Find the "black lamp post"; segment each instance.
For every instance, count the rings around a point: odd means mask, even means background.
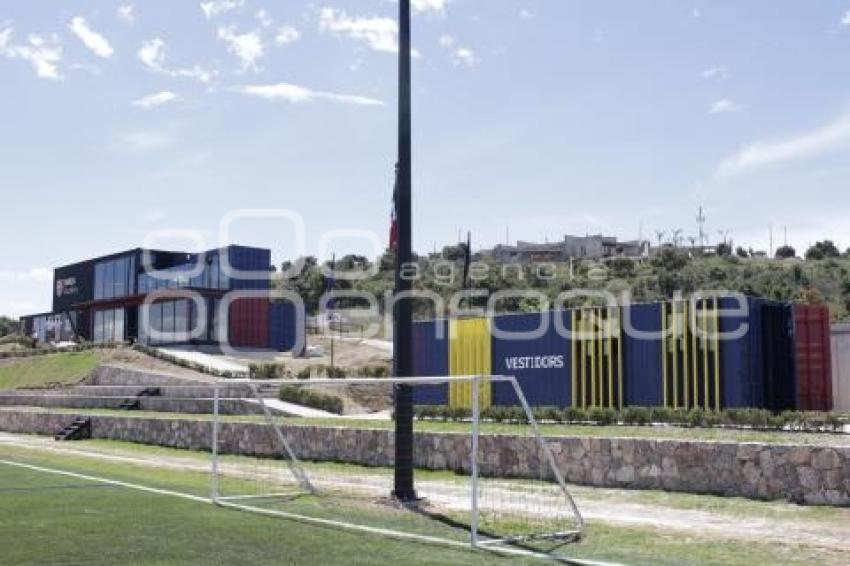
[[[397,232],[397,246],[395,262],[395,296],[405,298],[395,301],[393,313],[394,373],[395,377],[409,377],[413,374],[412,353],[412,313],[411,300],[404,294],[411,289],[411,281],[403,276],[404,266],[412,261],[411,198],[412,172],[411,131],[411,37],[410,0],[399,0],[399,76],[398,161],[396,202]],[[400,501],[415,501],[413,458],[413,391],[410,385],[395,385],[394,390],[395,416],[395,467],[393,496]]]

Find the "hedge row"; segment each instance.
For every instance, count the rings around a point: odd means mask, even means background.
[[[241,378],[248,377],[247,372],[240,372],[225,370],[219,370],[197,362],[186,360],[155,348],[139,344],[133,344],[133,349],[152,357],[171,363],[175,365],[217,377],[226,378]]]
[[[26,350],[20,350],[4,352],[0,352],[0,359],[17,358],[24,358],[68,352],[81,352],[102,349],[109,349],[124,345],[121,343],[90,343],[86,342],[66,347],[59,348],[53,347],[43,347]]]
[[[619,412],[609,408],[579,408],[535,407],[532,413],[538,422],[565,424],[632,425],[669,424],[694,427],[743,427],[762,430],[786,430],[812,432],[842,432],[845,421],[835,413],[788,411],[776,414],[764,409],[732,409],[717,411],[698,409],[673,409],[662,407],[628,407]],[[434,405],[415,406],[416,417],[421,420],[468,421],[471,417],[471,409]],[[503,406],[491,406],[481,411],[482,420],[499,423],[527,424],[527,417],[521,407]]]
[[[280,389],[279,398],[283,401],[342,415],[344,406],[343,400],[338,397],[315,391],[305,387],[290,385],[283,385]]]
[[[379,364],[369,365],[359,368],[349,369],[323,364],[317,364],[302,368],[293,376],[300,380],[306,380],[312,377],[335,379],[343,379],[347,377],[366,377],[383,378],[389,376],[390,370],[388,366]],[[253,364],[249,366],[251,377],[255,379],[284,379],[293,377],[292,371],[287,369],[281,362],[274,364]]]

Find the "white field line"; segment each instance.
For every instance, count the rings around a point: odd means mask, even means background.
[[[378,535],[392,538],[471,550],[470,544],[465,542],[393,530],[313,517],[277,510],[270,510],[231,503],[220,500],[217,505],[264,515],[281,517],[310,524]],[[180,498],[207,504],[215,503],[209,498],[157,488],[95,476],[1,459],[0,464],[95,482],[167,496]],[[520,549],[501,547],[488,547],[492,552],[510,556],[519,556],[549,560],[555,560],[575,564],[591,566],[614,566],[614,563],[562,558]]]

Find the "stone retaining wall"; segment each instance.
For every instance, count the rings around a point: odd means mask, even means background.
[[[782,499],[813,504],[850,505],[850,447],[835,447],[699,441],[554,437],[546,439],[567,482],[596,486],[664,490],[746,497],[765,500]],[[393,432],[385,430],[365,430],[336,427],[286,426],[283,432],[301,459],[340,462],[377,466],[392,466],[394,447]],[[198,450],[210,450],[211,422],[175,419],[126,418],[111,416],[92,416],[92,437]],[[490,476],[552,479],[547,467],[542,465],[541,451],[532,437],[508,435],[483,435],[480,440],[482,454],[481,473]],[[415,466],[425,469],[467,471],[471,439],[468,435],[455,433],[418,433],[415,439]],[[272,455],[280,453],[274,433],[268,426],[258,423],[222,423],[220,430],[220,452],[256,455]],[[0,431],[52,434],[72,419],[72,415],[58,415],[6,409],[0,411]]]

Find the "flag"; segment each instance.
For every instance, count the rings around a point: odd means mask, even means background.
[[[396,163],[395,170],[395,178],[393,190],[391,211],[390,220],[389,243],[389,249],[395,252],[398,248],[398,228],[397,207],[398,179],[399,167]]]

